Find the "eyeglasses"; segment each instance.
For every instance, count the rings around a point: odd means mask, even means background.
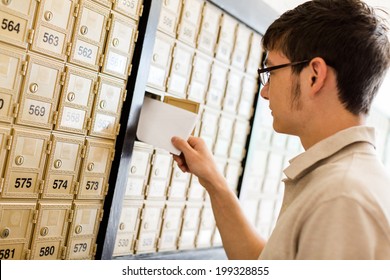
[[[259,79],[260,83],[264,86],[269,82],[270,77],[270,73],[271,71],[286,67],[298,65],[310,62],[310,60],[305,60],[303,61],[295,62],[284,64],[268,67],[258,69]]]

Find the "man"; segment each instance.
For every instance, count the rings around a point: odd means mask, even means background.
[[[174,158],[182,170],[196,175],[209,193],[216,221],[228,259],[390,259],[390,178],[375,154],[373,129],[364,125],[372,101],[385,75],[390,63],[390,46],[386,26],[370,7],[358,0],[316,0],[307,2],[284,14],[269,27],[263,38],[263,45],[267,55],[264,68],[259,70],[262,85],[261,96],[269,101],[269,106],[272,112],[274,129],[278,132],[299,136],[305,152],[290,161],[290,166],[285,169],[285,191],[282,207],[274,230],[267,243],[260,237],[246,220],[235,195],[228,187],[223,175],[219,173],[211,155],[201,138],[192,137],[187,141],[174,137],[171,141],[183,154]]]

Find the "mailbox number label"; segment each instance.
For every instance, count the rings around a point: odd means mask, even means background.
[[[15,250],[16,249],[3,249],[1,250],[0,251],[0,259],[12,259],[14,258]]]
[[[16,178],[15,182],[15,186],[13,187],[18,188],[30,188],[32,185],[32,178]]]
[[[11,32],[15,31],[17,33],[21,32],[20,31],[20,23],[15,23],[14,21],[3,18],[2,22],[1,23],[1,27],[3,30],[7,30]]]

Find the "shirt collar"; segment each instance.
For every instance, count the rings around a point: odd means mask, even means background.
[[[366,126],[354,126],[338,132],[335,134],[317,143],[301,154],[290,160],[290,164],[284,171],[284,173],[288,179],[293,180],[297,179],[303,175],[311,167],[318,162],[333,155],[345,147],[353,143],[360,142],[366,142],[374,146],[375,138],[375,132],[374,128]]]

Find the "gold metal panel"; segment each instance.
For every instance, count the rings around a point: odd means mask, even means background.
[[[45,131],[37,130],[30,130],[18,127],[14,127],[12,130],[13,141],[10,145],[10,149],[7,166],[5,170],[4,187],[2,193],[2,197],[37,198],[41,190],[43,182],[42,179],[44,166],[45,166],[48,144],[50,133]]]
[[[32,29],[31,29],[34,18],[35,9],[37,1],[33,0],[14,0],[10,1],[0,1],[0,17],[2,20],[0,28],[0,41],[6,42],[26,49],[29,42],[30,42],[32,34]]]
[[[109,9],[103,7],[88,0],[83,0],[79,2],[79,7],[75,25],[74,27],[72,43],[69,61],[94,70],[98,70],[102,63],[101,56],[103,52],[103,48],[105,43],[106,34],[109,26]]]
[[[36,19],[34,38],[32,44],[32,50],[48,55],[58,59],[65,60],[67,53],[67,47],[71,40],[72,30],[74,19],[73,13],[75,8],[76,0],[41,0],[39,3]]]
[[[58,119],[55,126],[56,130],[72,132],[73,133],[86,134],[87,128],[93,105],[93,99],[97,91],[97,74],[91,71],[87,71],[74,66],[66,66],[66,75],[64,84],[61,95],[58,111]]]
[[[29,245],[30,239],[32,232],[32,228],[34,221],[35,217],[36,201],[26,200],[0,200],[0,245],[12,243],[17,243],[22,242]],[[11,248],[8,249],[12,250]]]
[[[71,136],[67,134],[53,133],[52,136],[52,146],[46,169],[46,175],[44,189],[42,195],[43,198],[55,198],[72,199],[75,192],[75,189],[78,184],[78,176],[82,153],[84,145],[84,137],[79,137]]]
[[[133,20],[111,11],[112,24],[107,40],[105,55],[105,59],[102,68],[102,72],[124,79],[127,79],[130,74],[132,57],[133,57],[134,46],[138,36],[137,23]]]
[[[55,113],[56,112],[59,93],[62,83],[63,64],[37,55],[27,55],[28,61],[28,66],[23,85],[19,111],[16,119],[16,123],[25,125],[34,126],[41,128],[51,129],[53,125]]]
[[[96,136],[111,139],[115,139],[119,131],[119,124],[122,107],[126,94],[126,83],[122,80],[116,79],[100,74],[98,78],[99,83],[97,95],[94,102],[92,114],[91,127],[88,134],[92,136]]]
[[[86,137],[86,150],[81,169],[80,177],[79,181],[80,185],[77,196],[78,199],[103,199],[108,189],[108,179],[114,154],[114,141],[90,138]]]
[[[25,58],[25,53],[20,49],[13,47],[0,43],[0,121],[11,123],[13,119],[14,115],[13,109],[16,105],[19,95],[22,73],[23,65]]]
[[[113,4],[113,10],[117,11],[123,14],[136,20],[138,20],[141,15],[142,15],[143,9],[143,0],[115,0]]]

